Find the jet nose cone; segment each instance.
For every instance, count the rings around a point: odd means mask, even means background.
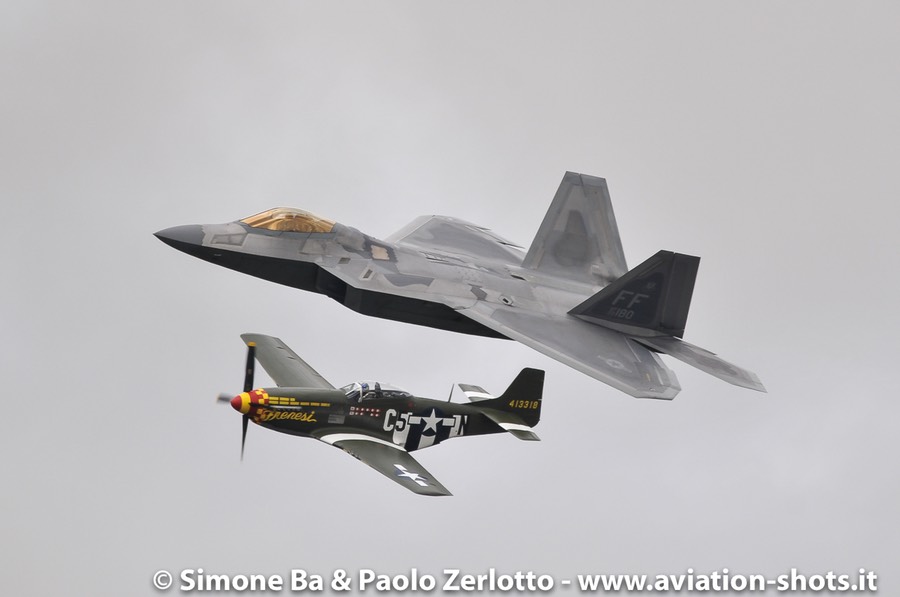
[[[233,408],[239,412],[243,412],[244,410],[243,403],[244,405],[244,398],[247,394],[240,394],[231,399],[230,403]]]
[[[186,247],[201,245],[204,236],[202,226],[198,225],[184,225],[169,228],[156,232],[154,235],[165,243],[177,249],[183,249]]]

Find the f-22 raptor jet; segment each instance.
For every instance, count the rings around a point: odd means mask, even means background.
[[[658,355],[664,353],[733,384],[765,392],[758,376],[682,339],[700,258],[662,250],[629,271],[626,263],[605,179],[569,172],[565,176],[528,251],[485,228],[458,219],[441,216],[422,216],[383,241],[350,227],[292,208],[277,208],[227,224],[178,226],[157,232],[156,236],[175,248],[205,260],[267,280],[326,295],[359,313],[469,334],[516,340],[635,397],[671,399],[681,390],[677,378]]]
[[[450,495],[449,491],[416,461],[409,452],[438,444],[450,438],[507,432],[523,440],[539,440],[531,430],[540,420],[544,371],[524,368],[501,397],[493,397],[478,386],[458,384],[472,403],[462,404],[416,397],[396,387],[376,382],[356,382],[339,389],[335,388],[279,339],[259,334],[242,334],[248,350],[243,392],[233,398],[223,394],[219,400],[228,401],[242,416],[242,457],[249,421],[279,432],[317,439],[341,449],[415,493],[434,496]],[[254,371],[257,359],[279,387],[253,389]]]

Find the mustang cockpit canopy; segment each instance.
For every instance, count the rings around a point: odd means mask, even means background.
[[[294,208],[279,207],[239,220],[251,227],[277,231],[311,233],[330,233],[336,222],[313,215],[306,211]]]
[[[345,394],[349,402],[353,403],[362,401],[375,400],[387,398],[413,398],[412,394],[390,384],[372,381],[362,381],[349,384],[340,388]]]

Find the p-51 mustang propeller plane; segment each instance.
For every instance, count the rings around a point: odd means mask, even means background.
[[[247,364],[242,394],[232,397],[223,394],[218,399],[229,402],[242,416],[242,457],[249,422],[284,433],[317,439],[341,449],[417,494],[436,496],[452,494],[416,461],[409,453],[455,437],[508,432],[523,440],[539,440],[531,430],[540,420],[544,371],[524,368],[504,393],[495,399],[480,387],[458,384],[473,403],[463,404],[416,397],[391,385],[374,382],[358,382],[336,389],[278,338],[257,334],[242,334],[242,338],[248,346]],[[254,366],[257,359],[279,387],[253,389]]]
[[[756,375],[682,340],[700,258],[662,250],[631,270],[627,267],[605,179],[567,172],[528,251],[482,227],[449,217],[424,215],[383,241],[350,227],[292,208],[277,208],[228,224],[179,226],[156,232],[156,236],[174,248],[225,267],[289,286],[326,295],[363,314],[469,334],[516,340],[635,397],[671,399],[681,390],[677,378],[657,354],[664,353],[730,383],[760,391],[766,391]]]

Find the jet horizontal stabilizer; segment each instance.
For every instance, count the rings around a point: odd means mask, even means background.
[[[659,336],[650,338],[638,337],[631,338],[651,349],[671,356],[687,364],[734,385],[762,392],[767,391],[757,375],[752,372],[728,362],[711,352],[674,337]]]

